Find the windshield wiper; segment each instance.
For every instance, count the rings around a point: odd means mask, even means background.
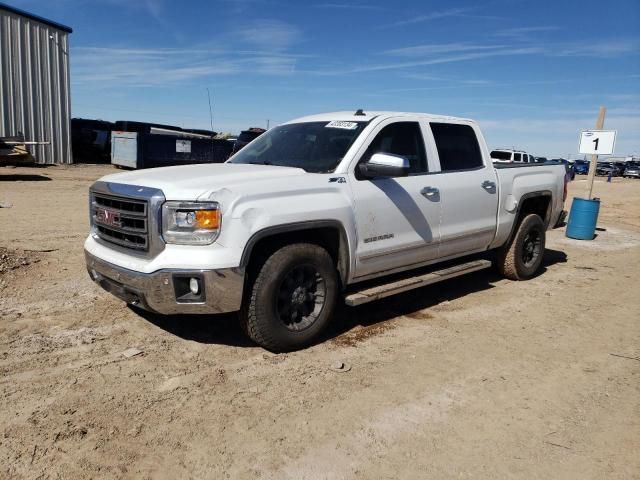
[[[270,161],[266,160],[265,161],[255,162],[248,162],[249,164],[258,165],[273,165]]]

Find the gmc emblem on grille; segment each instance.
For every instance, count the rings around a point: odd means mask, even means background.
[[[109,226],[118,227],[122,227],[120,216],[120,214],[106,209],[100,208],[96,208],[96,220],[100,223]]]

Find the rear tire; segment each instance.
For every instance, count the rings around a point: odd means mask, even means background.
[[[249,288],[248,296],[240,313],[240,319],[243,329],[251,339],[259,345],[273,352],[282,352],[296,350],[307,346],[317,339],[331,318],[338,294],[338,280],[336,268],[332,259],[326,250],[315,244],[299,243],[285,246],[271,254],[258,269],[255,279]]]
[[[521,221],[515,234],[509,243],[498,251],[498,261],[497,265],[501,274],[507,278],[513,280],[526,280],[531,278],[537,273],[541,266],[544,254],[545,246],[545,228],[544,223],[538,214],[529,214]]]

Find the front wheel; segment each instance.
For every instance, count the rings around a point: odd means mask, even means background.
[[[529,214],[521,221],[516,232],[511,241],[498,251],[498,267],[501,273],[507,278],[514,280],[526,280],[532,278],[538,271],[541,267],[545,248],[545,228],[544,223],[538,214]]]
[[[315,340],[328,324],[335,305],[338,293],[338,283],[336,267],[331,257],[325,249],[315,244],[300,243],[285,246],[271,254],[259,269],[240,314],[241,323],[248,336],[259,345],[273,352],[291,351],[307,346]]]

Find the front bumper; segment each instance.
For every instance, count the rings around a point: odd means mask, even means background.
[[[150,311],[162,314],[197,314],[233,312],[240,309],[244,282],[244,268],[232,268],[213,270],[188,270],[166,269],[147,274],[123,268],[101,260],[85,250],[86,263],[90,277],[104,289],[122,300]],[[203,284],[202,301],[181,301],[176,294],[174,279],[197,276]]]

